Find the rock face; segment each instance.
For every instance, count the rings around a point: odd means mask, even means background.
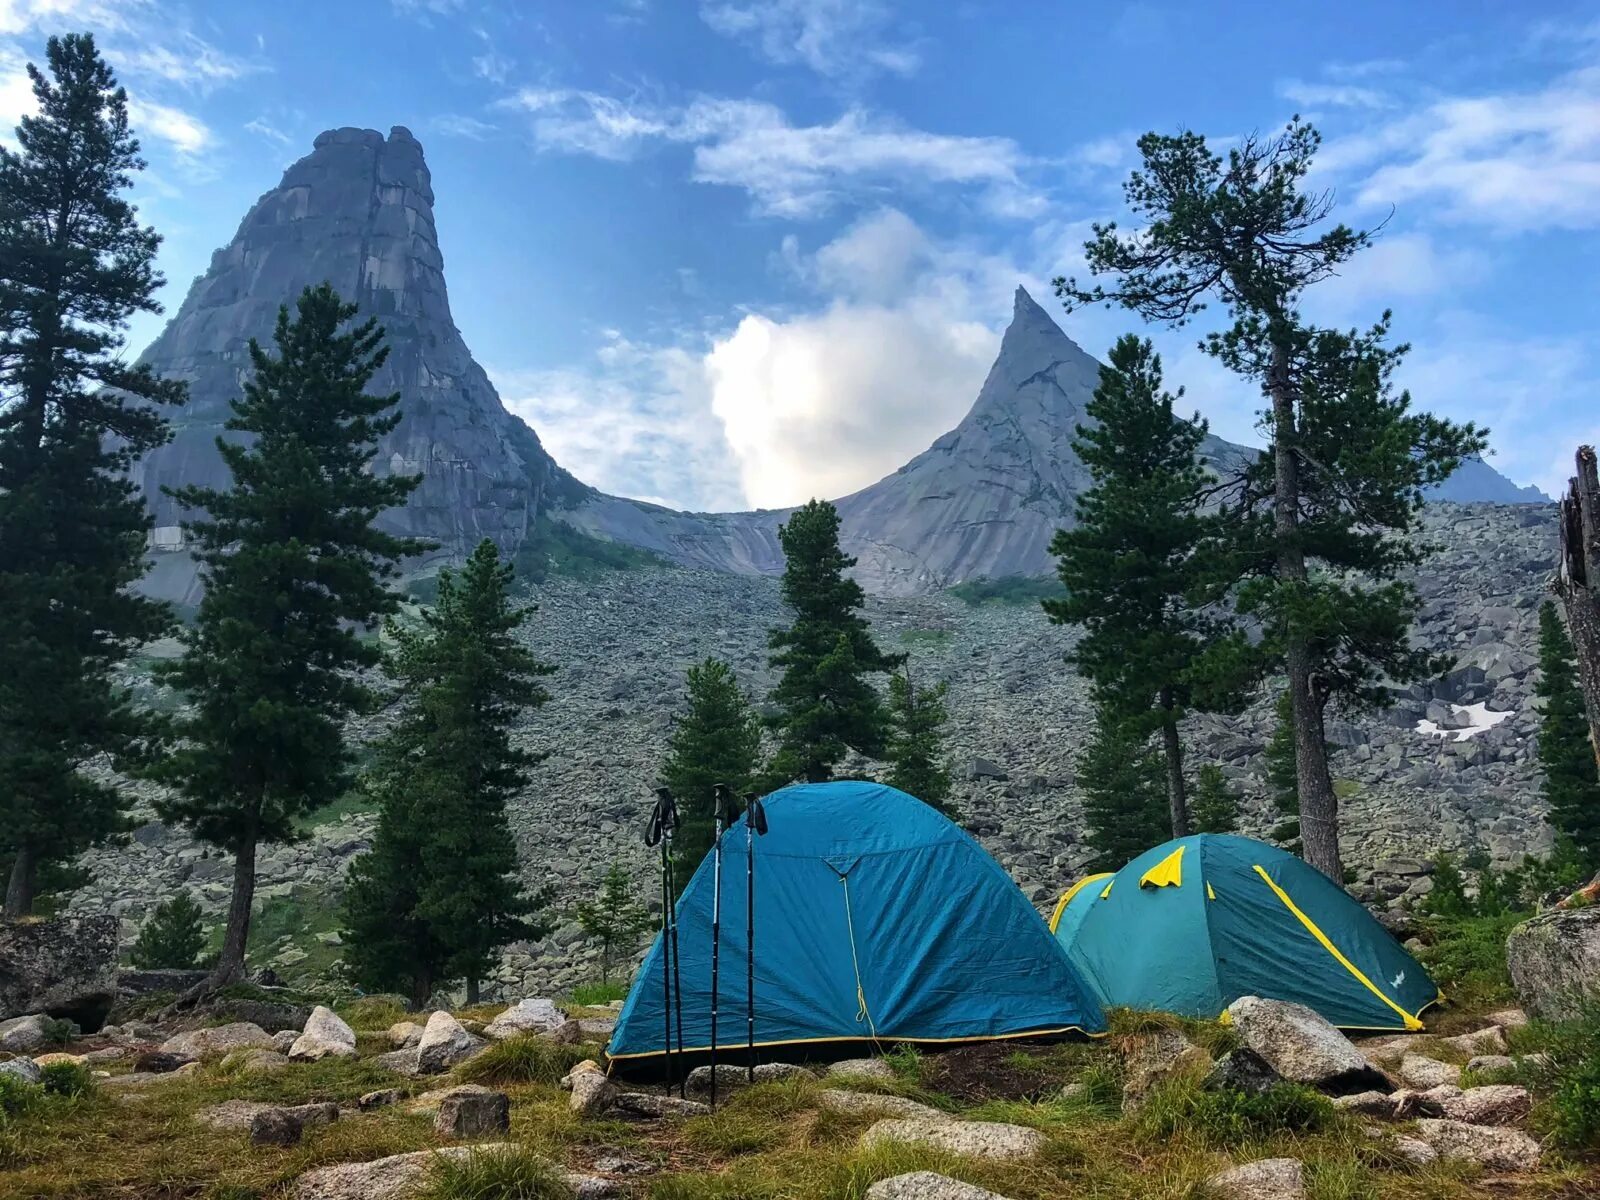
[[[39,1013],[75,1021],[85,1032],[99,1030],[117,997],[118,920],[107,913],[16,923],[0,923],[0,1019]]]
[[[144,458],[134,473],[156,515],[153,546],[158,552],[147,590],[180,602],[195,602],[194,567],[183,550],[179,507],[160,490],[165,485],[227,486],[228,473],[213,445],[250,369],[247,344],[252,337],[270,349],[278,306],[292,303],[304,287],[325,281],[385,327],[389,358],[368,387],[372,393],[400,392],[404,419],[383,442],[373,469],[380,473],[420,473],[424,480],[403,508],[379,519],[389,529],[439,542],[439,555],[460,558],[485,536],[509,552],[521,544],[536,516],[559,496],[575,500],[586,490],[553,463],[530,428],[506,412],[482,368],[473,360],[452,320],[433,212],[434,194],[421,145],[401,126],[385,137],[375,130],[330,129],[246,215],[232,241],[216,253],[165,330],[140,358],[162,374],[189,381],[190,400],[177,416],[173,441]]]
[[[868,1187],[866,1194],[867,1200],[1004,1200],[997,1193],[930,1171],[918,1171],[881,1180]]]
[[[1574,1017],[1583,1000],[1600,998],[1600,907],[1548,911],[1516,927],[1507,939],[1507,959],[1512,979],[1524,1007],[1534,1015],[1552,1020]]]

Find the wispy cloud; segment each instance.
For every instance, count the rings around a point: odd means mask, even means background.
[[[159,79],[190,90],[204,92],[266,69],[264,63],[257,59],[247,59],[228,54],[196,35],[186,31],[175,34],[170,42],[151,42],[124,48],[113,46],[107,50],[107,57],[119,72],[129,76]]]
[[[914,41],[891,33],[892,13],[888,5],[874,0],[702,0],[699,13],[707,25],[718,33],[742,41],[768,61],[782,65],[798,64],[831,79],[859,78],[885,72],[903,76],[914,74],[922,63]]]
[[[136,129],[165,141],[181,156],[191,157],[199,155],[213,146],[216,139],[209,126],[192,114],[177,108],[136,98],[129,98],[129,121]]]
[[[446,137],[462,138],[477,141],[484,141],[497,131],[495,125],[471,116],[456,114],[442,114],[428,119],[427,128],[431,131]]]
[[[1031,160],[1010,138],[945,135],[919,129],[854,107],[830,123],[796,127],[777,106],[760,101],[701,97],[684,106],[665,106],[574,89],[526,88],[506,103],[529,114],[535,141],[542,147],[623,162],[654,141],[693,146],[692,178],[698,182],[743,188],[751,195],[759,212],[793,218],[815,218],[848,199],[870,198],[894,187],[957,185],[978,187],[981,201],[992,214],[1004,217],[1035,217],[1045,202],[1024,176]]]
[[[257,117],[245,123],[244,130],[277,144],[287,146],[291,144],[294,139],[289,134],[273,125],[264,118]]]
[[[1279,85],[1278,91],[1281,96],[1306,109],[1327,108],[1355,108],[1380,109],[1393,106],[1394,100],[1386,93],[1374,88],[1345,83],[1320,83],[1289,80]]]

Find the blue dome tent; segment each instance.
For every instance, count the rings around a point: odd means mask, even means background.
[[[759,1054],[794,1045],[823,1050],[828,1043],[940,1043],[1102,1031],[1105,1019],[1092,993],[1010,877],[972,838],[931,807],[896,789],[867,781],[786,786],[763,801],[770,832],[755,841],[756,894],[755,1039]],[[719,1054],[741,1058],[746,1047],[746,832],[742,816],[724,836]],[[684,1052],[701,1056],[710,1046],[712,859],[708,854],[677,902]],[[608,1055],[622,1066],[663,1058],[665,955],[658,935],[619,1015]]]
[[[1202,834],[1170,841],[1147,851],[1116,873],[1086,877],[1064,894],[1049,925],[1104,1007],[1118,1006],[1215,1019],[1234,999],[1249,995],[1302,1003],[1344,1029],[1420,1030],[1420,1013],[1440,997],[1427,973],[1365,908],[1315,868],[1279,848],[1243,836]]]

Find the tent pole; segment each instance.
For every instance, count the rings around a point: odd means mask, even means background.
[[[672,891],[671,848],[673,828],[677,820],[676,805],[669,789],[660,787],[655,790],[657,799],[648,824],[645,838],[646,846],[660,846],[661,857],[662,921],[661,938],[663,985],[664,1057],[668,1092],[672,1089],[674,1070],[672,1048],[673,974],[670,970],[676,938],[675,918]]]
[[[754,984],[755,940],[754,906],[755,890],[754,845],[756,836],[767,834],[767,824],[761,800],[753,793],[747,796],[745,813],[747,840],[747,1082],[753,1085],[755,1078],[755,990]]]
[[[710,1104],[714,1110],[717,1103],[717,1050],[719,1007],[720,909],[722,882],[723,832],[730,800],[730,792],[727,784],[716,784],[715,789],[715,814],[714,818],[712,935],[710,1033],[709,1061],[710,1069]]]

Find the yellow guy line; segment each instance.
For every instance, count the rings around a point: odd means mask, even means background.
[[[1415,1016],[1408,1013],[1383,992],[1341,952],[1310,918],[1296,906],[1287,893],[1274,882],[1262,866],[1255,864],[1254,869],[1287,907],[1338,962],[1385,1004],[1401,1016],[1408,1030],[1421,1030],[1424,1024]]]

